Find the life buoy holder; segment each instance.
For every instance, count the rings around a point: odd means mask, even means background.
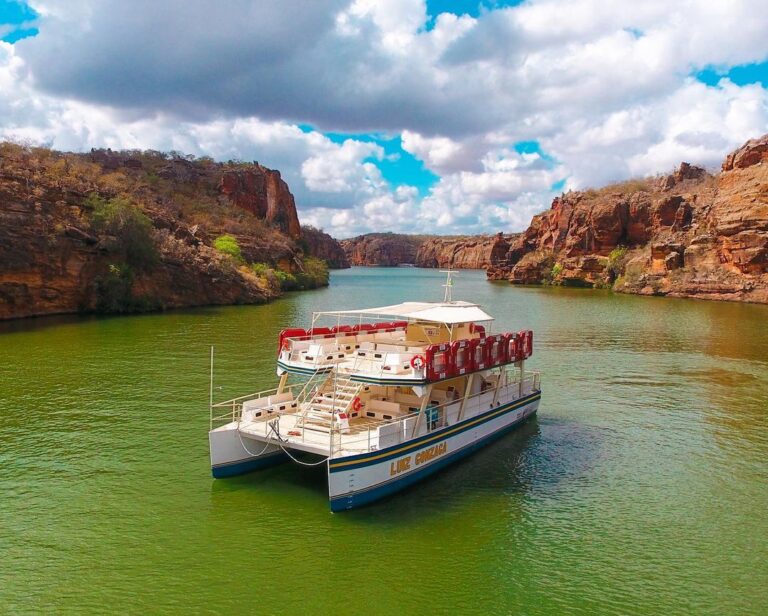
[[[418,370],[422,369],[425,365],[425,361],[424,357],[420,355],[417,355],[411,358],[410,363],[411,367]]]
[[[359,412],[362,407],[362,402],[359,397],[355,397],[352,402],[352,403],[351,407],[354,412]]]

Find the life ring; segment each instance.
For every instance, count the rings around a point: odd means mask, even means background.
[[[359,397],[355,397],[352,402],[352,403],[351,407],[354,412],[359,412],[362,407],[362,403]]]
[[[418,370],[423,368],[425,364],[425,360],[424,357],[420,355],[417,355],[411,358],[410,363],[411,367]]]

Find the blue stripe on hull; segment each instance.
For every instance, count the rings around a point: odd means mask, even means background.
[[[395,493],[427,477],[448,465],[458,461],[506,434],[534,415],[535,411],[525,418],[506,426],[478,441],[442,458],[427,466],[398,480],[366,490],[343,496],[330,500],[330,507],[332,512],[338,512],[353,509],[373,502]]]
[[[490,410],[455,424],[402,443],[389,447],[374,453],[357,454],[332,461],[329,467],[331,473],[351,470],[368,466],[375,460],[382,462],[419,449],[428,443],[437,443],[483,424],[540,399],[541,391],[537,391],[532,394]]]
[[[211,468],[213,478],[223,478],[235,476],[276,465],[284,462],[288,460],[288,456],[281,451],[275,453],[253,459],[248,459],[222,465],[218,465]]]

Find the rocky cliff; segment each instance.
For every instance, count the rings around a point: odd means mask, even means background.
[[[220,164],[206,158],[197,160],[154,152],[114,152],[103,149],[86,154],[70,154],[6,143],[0,145],[0,319],[49,314],[81,312],[120,312],[202,305],[262,302],[279,295],[286,280],[297,289],[328,280],[307,253],[312,248],[303,244],[293,198],[278,173],[255,164]]]
[[[549,210],[534,217],[528,229],[510,244],[506,254],[495,260],[487,270],[490,279],[507,279],[514,283],[542,283],[610,287],[620,292],[759,302],[768,301],[768,140],[767,136],[750,141],[727,157],[719,174],[713,175],[684,162],[675,173],[664,177],[635,180],[597,190],[570,192],[555,199]]]
[[[418,247],[415,264],[420,267],[440,268],[449,267],[460,269],[484,269],[505,256],[509,248],[509,242],[516,236],[507,236],[500,233],[492,236],[448,237],[434,237],[426,240]]]
[[[389,233],[374,233],[340,241],[351,264],[367,266],[396,266],[402,264],[413,264],[417,266],[430,268],[451,267],[462,269],[482,269],[495,260],[502,258],[506,253],[511,236],[506,237],[500,233],[493,236],[443,236],[413,235]]]
[[[400,264],[414,264],[419,247],[428,237],[422,236],[388,233],[372,233],[339,241],[344,250],[351,265],[360,266],[396,266]]]
[[[256,163],[254,165],[244,169],[227,170],[223,172],[220,185],[222,193],[228,196],[234,204],[273,225],[294,239],[301,238],[301,230],[293,196],[287,185],[281,178],[279,171],[268,169]]]
[[[323,231],[307,225],[301,227],[302,238],[301,243],[306,246],[308,253],[325,261],[331,269],[344,269],[350,267],[350,263],[344,250],[339,242]]]

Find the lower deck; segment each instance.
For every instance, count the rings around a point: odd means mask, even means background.
[[[289,450],[302,451],[334,459],[385,449],[451,426],[529,395],[539,389],[539,374],[525,373],[521,370],[503,369],[460,377],[428,387],[424,396],[417,396],[410,387],[382,386],[356,383],[339,372],[314,376],[307,381],[252,397],[246,397],[233,404],[231,414],[224,417],[230,420],[219,429],[236,429],[241,437],[256,444],[273,445]]]

